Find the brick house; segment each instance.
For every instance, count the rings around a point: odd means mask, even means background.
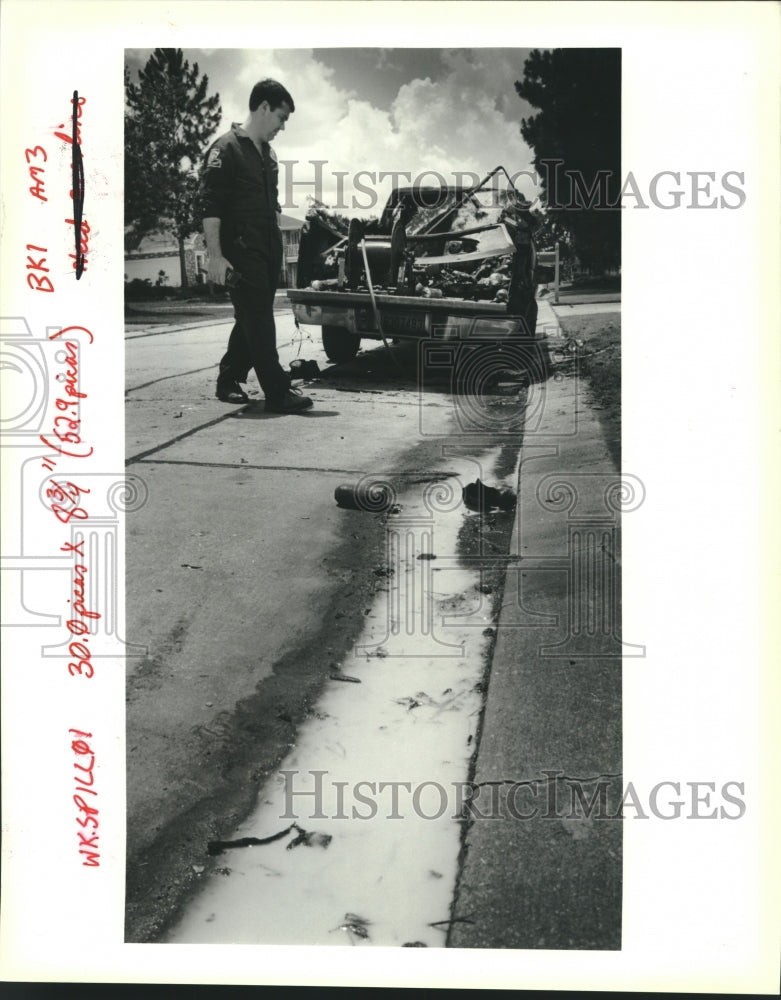
[[[181,287],[181,272],[178,243],[170,233],[145,235],[136,249],[125,253],[124,267],[125,281],[129,282],[135,279],[148,280],[154,285],[159,283],[172,288]],[[280,278],[280,287],[295,287],[299,243],[303,221],[282,213],[280,220],[283,240],[283,266]],[[206,249],[203,234],[199,232],[185,239],[185,262],[188,284],[192,286],[205,283],[206,267]]]

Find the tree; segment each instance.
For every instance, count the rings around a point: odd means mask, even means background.
[[[522,137],[535,152],[535,163],[550,219],[571,233],[574,250],[584,265],[599,268],[617,265],[620,261],[621,121],[621,54],[619,49],[558,49],[550,51],[533,50],[524,64],[524,79],[514,84],[518,95],[540,110],[539,114],[521,120]]]
[[[220,122],[222,113],[218,93],[207,98],[208,76],[200,76],[197,62],[191,68],[180,49],[156,49],[139,74],[139,84],[132,83],[129,70],[125,67],[125,216],[126,242],[136,246],[143,236],[153,232],[167,231],[173,233],[179,245],[182,287],[187,287],[184,241],[201,227],[196,205],[198,183],[197,164]]]

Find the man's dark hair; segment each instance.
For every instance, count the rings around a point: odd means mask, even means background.
[[[289,106],[292,113],[295,109],[293,98],[283,85],[272,79],[264,79],[255,84],[252,90],[249,101],[249,111],[255,111],[264,101],[268,101],[271,110],[278,108],[285,101]]]

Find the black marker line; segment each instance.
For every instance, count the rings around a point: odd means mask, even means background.
[[[77,140],[77,131],[78,91],[74,90],[73,95],[72,132],[72,195],[74,230],[75,252],[75,267],[76,279],[79,280],[84,270],[84,255],[81,250],[81,242],[84,198],[84,177],[83,160],[80,145]]]

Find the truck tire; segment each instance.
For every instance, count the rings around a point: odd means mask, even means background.
[[[322,329],[322,341],[325,352],[329,360],[335,363],[351,361],[356,355],[360,345],[360,336],[349,332],[343,327],[324,325]]]

